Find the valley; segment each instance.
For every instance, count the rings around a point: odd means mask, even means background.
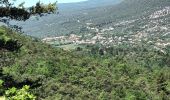
[[[9,23],[23,29],[18,31],[13,27],[11,28],[6,25],[0,23],[0,99],[7,98],[23,98],[20,100],[169,100],[170,96],[170,15],[170,0],[100,0],[89,0],[84,2],[63,4],[58,4],[59,8],[58,12],[54,14],[47,14],[43,16],[34,15],[29,19],[25,21],[17,21],[13,20]],[[16,99],[8,99],[12,100]]]
[[[61,45],[74,44],[82,45],[83,44],[89,44],[91,45],[100,44],[106,47],[115,46],[120,44],[124,44],[124,43],[132,45],[136,45],[141,42],[145,42],[146,44],[151,45],[155,48],[160,50],[163,51],[162,49],[170,45],[170,24],[168,20],[170,11],[169,7],[166,7],[154,12],[147,16],[143,16],[137,19],[128,20],[120,21],[117,23],[112,23],[112,25],[108,27],[99,27],[92,23],[86,23],[86,27],[83,28],[81,33],[79,34],[77,34],[73,32],[67,36],[50,37],[49,37],[42,39],[42,41],[48,43],[59,46]],[[58,44],[55,43],[58,42]]]
[[[101,7],[91,7],[85,9],[81,8],[74,8],[74,11],[68,10],[70,14],[67,14],[66,8],[71,6],[68,5],[63,8],[62,9],[59,15],[52,15],[48,17],[44,17],[35,22],[36,19],[33,18],[25,23],[24,22],[24,26],[21,22],[19,25],[23,25],[23,28],[26,33],[33,36],[41,38],[43,42],[51,44],[55,46],[70,45],[70,44],[77,45],[87,45],[87,44],[91,45],[100,44],[106,47],[122,44],[126,43],[131,45],[135,45],[141,42],[144,42],[149,45],[152,44],[152,47],[162,50],[165,46],[169,46],[169,34],[170,30],[169,29],[170,25],[169,20],[170,13],[169,1],[165,0],[162,4],[158,4],[159,0],[153,0],[146,4],[144,0],[139,2],[138,0],[132,2],[132,4],[128,3],[133,1],[128,0],[117,4],[114,6],[109,5],[110,0],[102,6],[101,5],[104,1],[99,2]],[[147,9],[142,7],[146,5],[149,5]],[[81,6],[81,3],[76,4]],[[161,43],[164,46],[160,46]],[[153,6],[149,4],[154,4]],[[77,5],[73,7],[78,7]],[[124,9],[127,7],[129,9]],[[137,7],[137,9],[133,8]]]

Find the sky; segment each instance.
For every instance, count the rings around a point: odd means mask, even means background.
[[[88,1],[86,0],[39,0],[43,3],[48,3],[57,1],[59,3],[70,3],[75,2]],[[23,6],[29,7],[36,4],[36,2],[40,1],[38,0],[16,0],[15,5],[17,5],[25,1],[25,5]]]

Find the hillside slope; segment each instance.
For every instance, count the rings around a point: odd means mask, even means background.
[[[170,49],[168,46],[166,49],[166,54],[155,50],[144,44],[139,44],[136,46],[119,45],[118,47],[109,48],[105,51],[107,52],[104,56],[100,48],[93,47],[86,49],[78,49],[70,51],[65,51],[61,49],[51,47],[50,45],[45,44],[34,38],[17,33],[13,32],[7,28],[0,27],[0,43],[4,45],[0,45],[0,80],[2,80],[6,83],[2,84],[5,88],[14,87],[20,88],[25,85],[31,85],[31,92],[36,95],[39,100],[46,99],[44,100],[67,99],[75,100],[80,99],[102,99],[111,100],[115,99],[120,100],[125,99],[146,100],[151,99],[156,100],[161,100],[163,99],[168,100],[170,97],[170,72]],[[0,95],[4,94],[3,90],[0,87]]]
[[[26,33],[39,38],[38,39],[19,33],[13,31],[5,27],[0,27],[0,80],[4,81],[3,88],[0,87],[0,97],[4,95],[4,90],[13,87],[20,89],[25,85],[31,86],[31,93],[37,96],[37,100],[64,100],[121,100],[169,100],[170,96],[170,25],[169,21],[170,13],[170,0],[126,0],[116,6],[109,5],[97,8],[93,8],[67,13],[61,13],[58,15],[50,15],[47,17],[43,17],[38,20],[33,17],[28,21],[19,24],[24,26]],[[60,48],[54,48],[57,44],[57,47],[66,46],[66,41],[70,45],[76,45],[75,49],[70,49],[64,50]],[[43,42],[39,39],[43,37]],[[47,43],[51,43],[55,45],[45,44]]]

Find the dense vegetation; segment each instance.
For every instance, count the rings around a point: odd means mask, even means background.
[[[53,100],[64,99],[69,100],[73,99],[78,100],[84,100],[88,99],[99,100],[163,100],[169,100],[170,96],[170,47],[166,47],[164,52],[157,51],[153,49],[148,45],[141,43],[136,46],[125,45],[127,44],[112,47],[108,48],[102,48],[99,46],[88,46],[82,49],[78,47],[76,50],[66,51],[58,48],[54,48],[49,45],[45,44],[41,42],[37,39],[17,33],[13,32],[9,29],[2,27],[0,29],[0,34],[1,36],[0,41],[5,41],[3,45],[4,46],[0,45],[0,78],[3,82],[0,91],[0,95],[5,95],[5,91],[13,87],[17,88],[18,92],[22,87],[26,85],[30,86],[30,91],[32,96],[34,97],[34,95],[39,99]],[[8,41],[14,41],[9,43],[17,45],[11,48],[10,50],[7,44]]]
[[[127,19],[133,16],[133,18],[141,18],[132,23],[125,25],[120,23],[114,30],[115,32],[105,33],[104,36],[108,37],[112,37],[115,39],[123,38],[126,40],[121,40],[113,45],[103,45],[99,41],[92,45],[88,44],[81,46],[77,45],[75,49],[65,50],[61,48],[55,48],[51,45],[43,43],[38,39],[16,32],[11,29],[4,27],[0,27],[0,100],[2,95],[2,97],[11,100],[66,100],[169,100],[170,96],[170,48],[169,44],[168,21],[167,16],[160,17],[159,20],[163,20],[156,26],[164,27],[164,31],[158,30],[160,31],[154,30],[150,31],[146,38],[142,37],[142,38],[132,38],[128,37],[130,30],[134,34],[137,32],[148,32],[146,31],[141,31],[141,26],[146,25],[155,26],[149,21],[155,21],[155,19],[150,20],[147,16],[151,13],[144,11],[148,10],[152,12],[157,11],[157,7],[162,9],[169,4],[169,0],[150,0],[150,2],[145,2],[148,0],[128,0],[115,7],[108,6],[107,9],[103,8],[95,8],[90,12],[93,16],[78,16],[87,23],[89,19],[93,21],[92,27],[94,27],[100,30],[105,26],[115,25],[113,21]],[[12,7],[8,0],[0,0],[0,4],[6,4],[5,7],[0,7],[1,12],[0,17],[8,16],[12,19],[23,20],[28,19],[30,16],[23,17],[24,12],[29,15],[32,14],[37,14],[53,12],[55,3],[48,6],[39,4],[38,2],[36,6],[29,9],[22,8],[23,3],[20,8]],[[74,20],[63,21],[59,21],[64,27],[72,29],[74,27],[82,34],[88,32],[95,36],[95,32],[86,30],[86,27],[80,28],[77,29],[78,25],[82,25],[84,23],[77,24],[77,19],[69,13]],[[24,11],[13,15],[12,9]],[[58,27],[51,21],[49,27],[53,26]],[[111,13],[112,11],[108,9],[114,9],[116,13]],[[133,39],[138,40],[133,43],[131,43]],[[127,7],[130,7],[125,11],[123,10]],[[5,10],[8,6],[11,9]],[[73,29],[71,33],[76,33]],[[63,30],[61,34],[66,34]],[[97,13],[91,13],[97,10]],[[46,20],[50,19],[52,17],[48,17]],[[82,37],[88,39],[90,37]],[[42,30],[47,35],[46,31]],[[46,23],[39,21],[43,24]],[[37,32],[36,35],[40,36]],[[96,15],[101,17],[95,17]],[[123,29],[126,30],[119,31]]]

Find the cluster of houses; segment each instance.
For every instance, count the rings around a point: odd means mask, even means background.
[[[157,11],[150,15],[150,19],[153,19],[162,17],[170,14],[170,7],[168,6],[166,7],[161,10]]]
[[[165,42],[162,40],[161,42],[156,40],[152,40],[148,39],[151,37],[155,38],[155,37],[159,38],[161,34],[161,36],[164,36],[169,35],[169,32],[167,31],[170,31],[168,26],[164,26],[160,25],[159,24],[155,18],[166,15],[170,14],[170,7],[165,7],[163,10],[157,11],[153,14],[149,16],[150,20],[149,20],[150,22],[145,24],[139,27],[143,29],[142,31],[132,32],[129,31],[129,34],[119,36],[113,35],[107,36],[109,35],[105,33],[110,33],[114,31],[116,27],[125,26],[129,27],[133,25],[135,25],[136,21],[140,21],[140,19],[130,20],[126,21],[122,21],[114,24],[113,27],[104,28],[100,29],[91,23],[86,23],[86,28],[91,31],[95,33],[96,34],[87,33],[83,36],[74,34],[70,34],[69,36],[48,37],[45,38],[41,41],[48,43],[56,41],[65,42],[73,44],[92,44],[92,45],[97,43],[101,44],[105,46],[116,45],[124,43],[129,43],[133,45],[135,45],[143,40],[148,41],[147,43],[154,43],[156,48],[162,50],[161,47],[165,47],[170,45],[170,40],[169,42]],[[164,34],[160,33],[160,31],[165,33]],[[159,21],[163,21],[165,20],[161,20]],[[159,36],[158,34],[156,33],[159,33]],[[83,37],[85,36],[86,38]]]
[[[41,40],[46,43],[50,43],[55,41],[64,42],[75,44],[97,44],[95,43],[100,42],[102,44],[106,43],[108,40],[105,36],[104,38],[104,32],[109,31],[115,30],[114,29],[113,27],[105,28],[101,30],[95,27],[90,26],[93,24],[91,23],[86,23],[87,27],[88,30],[92,30],[97,33],[96,34],[96,35],[91,38],[86,39],[82,38],[83,37],[75,34],[71,34],[68,36],[63,36],[51,37],[47,37]],[[113,42],[113,38],[109,38],[109,42]],[[88,35],[87,33],[86,35]],[[89,35],[91,35],[90,33]]]

